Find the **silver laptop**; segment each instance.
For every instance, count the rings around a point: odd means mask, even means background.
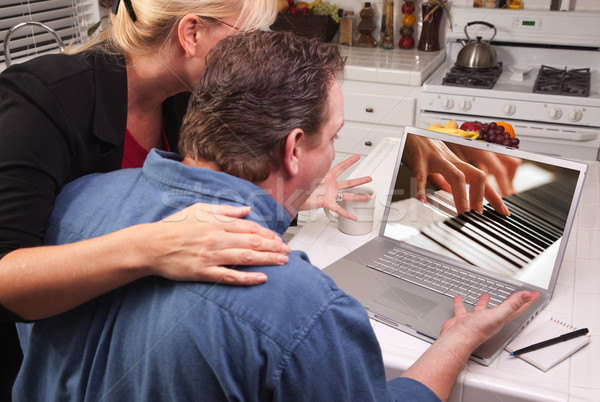
[[[323,271],[333,278],[341,289],[359,300],[367,310],[371,318],[430,342],[436,339],[444,322],[453,315],[452,297],[461,293],[470,312],[481,293],[490,294],[492,306],[500,303],[511,293],[524,289],[540,291],[541,297],[531,308],[474,351],[470,359],[488,366],[511,339],[531,321],[549,302],[554,290],[587,169],[587,164],[523,151],[503,146],[413,127],[405,127],[387,199],[379,236],[327,267]],[[500,159],[509,157],[516,169],[512,183],[514,188],[501,198],[511,213],[506,217],[487,204],[482,213],[472,211],[457,215],[451,194],[428,184],[426,202],[416,199],[416,182],[410,170],[402,161],[412,150],[404,144],[415,135],[425,141],[438,142],[463,155],[494,153]],[[494,177],[490,175],[489,182],[498,189]]]

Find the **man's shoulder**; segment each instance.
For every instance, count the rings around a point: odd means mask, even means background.
[[[64,244],[99,236],[138,223],[145,223],[149,218],[144,221],[134,221],[124,217],[132,216],[138,201],[151,196],[151,192],[145,190],[139,182],[143,182],[141,169],[125,169],[106,173],[95,173],[81,177],[65,185],[57,197],[48,223],[45,244]],[[120,219],[107,219],[108,216],[120,216]],[[132,213],[121,213],[127,209]]]
[[[343,308],[336,307],[336,311],[350,314],[363,313],[359,303],[347,295],[336,286],[335,282],[318,268],[312,265],[304,252],[291,251],[288,264],[281,266],[248,267],[244,270],[264,272],[268,277],[267,282],[261,285],[246,287],[220,285],[206,292],[206,288],[214,285],[191,283],[182,283],[181,286],[203,298],[209,298],[210,302],[229,315],[233,320],[241,322],[275,341],[285,348],[295,342],[300,334],[310,330],[310,326],[322,319],[333,306],[341,304]]]
[[[129,192],[125,189],[142,176],[142,171],[139,169],[125,169],[104,173],[94,173],[80,177],[66,184],[58,195],[55,207],[55,215],[61,215],[57,210],[67,206],[72,207],[76,204],[102,204],[107,200],[116,200],[122,193],[124,197]]]

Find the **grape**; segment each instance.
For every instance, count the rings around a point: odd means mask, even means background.
[[[510,133],[508,133],[503,125],[498,125],[496,122],[484,123],[478,121],[464,122],[464,126],[468,124],[472,127],[479,127],[478,131],[480,132],[479,140],[485,141],[505,146],[510,146],[515,148],[519,147],[520,140],[515,137],[511,138]],[[461,128],[468,131],[468,128],[463,128],[461,125]]]
[[[339,22],[338,7],[337,5],[329,3],[322,1],[312,7],[311,13],[317,15],[327,15],[331,17],[336,23]]]

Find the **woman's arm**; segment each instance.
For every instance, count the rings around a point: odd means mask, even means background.
[[[23,319],[32,320],[47,317],[75,307],[92,298],[146,275],[161,275],[172,279],[213,281],[226,280],[230,283],[247,284],[259,283],[265,279],[241,272],[218,267],[243,263],[264,264],[280,264],[286,261],[287,245],[275,234],[244,220],[180,221],[166,225],[161,222],[137,226],[95,239],[70,245],[40,247],[56,196],[67,182],[88,173],[118,169],[122,155],[118,146],[118,134],[125,131],[124,107],[126,91],[119,96],[118,86],[126,88],[121,72],[106,69],[103,82],[111,82],[112,86],[100,88],[111,101],[99,106],[103,94],[97,94],[90,60],[61,55],[35,58],[32,62],[14,66],[0,74],[0,257],[0,304]],[[241,217],[248,213],[247,209],[226,209],[221,210],[222,215]],[[44,68],[47,74],[43,80],[33,73]],[[0,317],[5,321],[15,317]]]
[[[277,235],[253,222],[236,218],[245,216],[251,209],[247,207],[211,206],[205,208],[204,204],[195,204],[159,222],[137,225],[96,238],[65,245],[22,248],[9,253],[0,260],[0,304],[25,320],[36,320],[55,315],[73,308],[91,299],[137,279],[150,275],[157,275],[176,280],[203,281],[243,285],[253,285],[265,282],[268,278],[263,274],[226,268],[222,265],[280,265],[286,263],[289,247]]]

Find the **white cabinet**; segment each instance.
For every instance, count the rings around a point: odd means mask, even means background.
[[[335,144],[336,151],[340,157],[347,154],[357,154],[366,155],[385,137],[401,137],[403,126],[408,125],[414,125],[416,113],[417,99],[421,91],[421,87],[378,83],[362,81],[344,80],[342,84],[344,103],[345,124],[339,134],[339,138]]]

